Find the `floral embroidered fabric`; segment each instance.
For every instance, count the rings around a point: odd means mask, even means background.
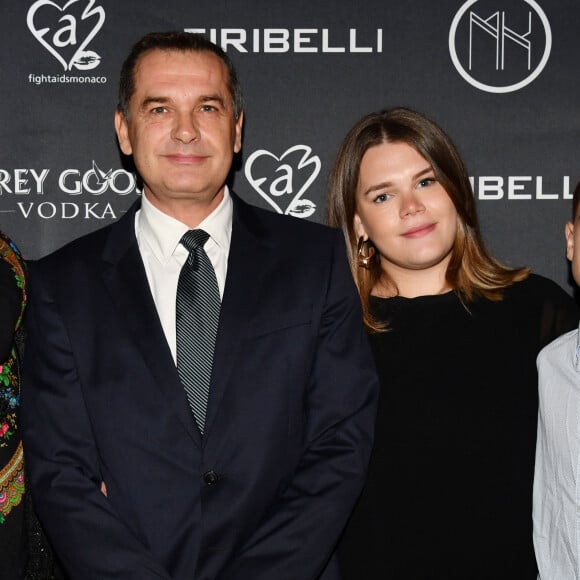
[[[0,361],[0,508],[0,525],[4,524],[11,511],[21,503],[24,492],[24,471],[22,445],[17,433],[18,427],[17,420],[20,392],[20,380],[19,355],[14,343],[7,361]],[[24,262],[18,249],[5,235],[0,232],[0,258],[9,265],[13,273],[16,286],[21,290],[21,306],[14,333],[20,327],[26,303],[25,270]]]

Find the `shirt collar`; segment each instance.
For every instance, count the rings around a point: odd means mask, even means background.
[[[187,225],[164,213],[153,205],[146,196],[142,194],[141,207],[138,218],[138,227],[156,258],[162,262],[169,260],[174,253],[184,233],[190,229]],[[223,198],[219,204],[197,227],[207,232],[212,240],[224,251],[228,251],[231,238],[233,211],[233,202],[226,185]]]

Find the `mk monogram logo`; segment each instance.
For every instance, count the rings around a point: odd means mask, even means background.
[[[545,13],[536,0],[513,0],[509,2],[498,0],[467,0],[453,18],[449,34],[449,50],[452,61],[459,74],[470,84],[480,90],[498,94],[516,91],[526,86],[535,80],[546,66],[551,52],[552,36],[550,24]]]

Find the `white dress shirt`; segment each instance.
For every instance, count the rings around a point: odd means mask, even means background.
[[[179,243],[184,233],[190,229],[187,225],[160,211],[143,194],[140,210],[136,213],[135,224],[136,237],[150,287],[161,323],[175,362],[176,359],[176,293],[180,271],[188,256],[188,250]],[[222,202],[194,229],[202,229],[210,235],[204,248],[215,270],[220,296],[223,298],[232,229],[233,202],[226,186]]]
[[[580,579],[579,559],[580,555],[580,483],[579,479],[580,449],[580,353],[579,330],[573,330],[560,337],[545,347],[538,356],[539,388],[539,412],[533,499],[533,541],[541,580],[565,580]]]

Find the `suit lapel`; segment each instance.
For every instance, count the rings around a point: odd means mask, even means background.
[[[103,255],[105,266],[103,272],[104,282],[118,306],[118,310],[125,320],[126,326],[153,376],[155,384],[164,391],[165,396],[187,432],[197,444],[201,446],[201,438],[190,409],[159,319],[146,275],[135,235],[135,214],[139,206],[138,202],[112,227]]]
[[[270,252],[266,235],[256,217],[253,208],[242,201],[232,193],[234,209],[231,240],[226,281],[220,316],[220,320],[214,356],[212,377],[205,428],[205,440],[210,436],[218,410],[235,365],[235,361],[240,352],[241,340],[247,329],[250,319],[256,311],[259,294],[255,289],[263,287],[262,279],[264,275],[263,260]]]

